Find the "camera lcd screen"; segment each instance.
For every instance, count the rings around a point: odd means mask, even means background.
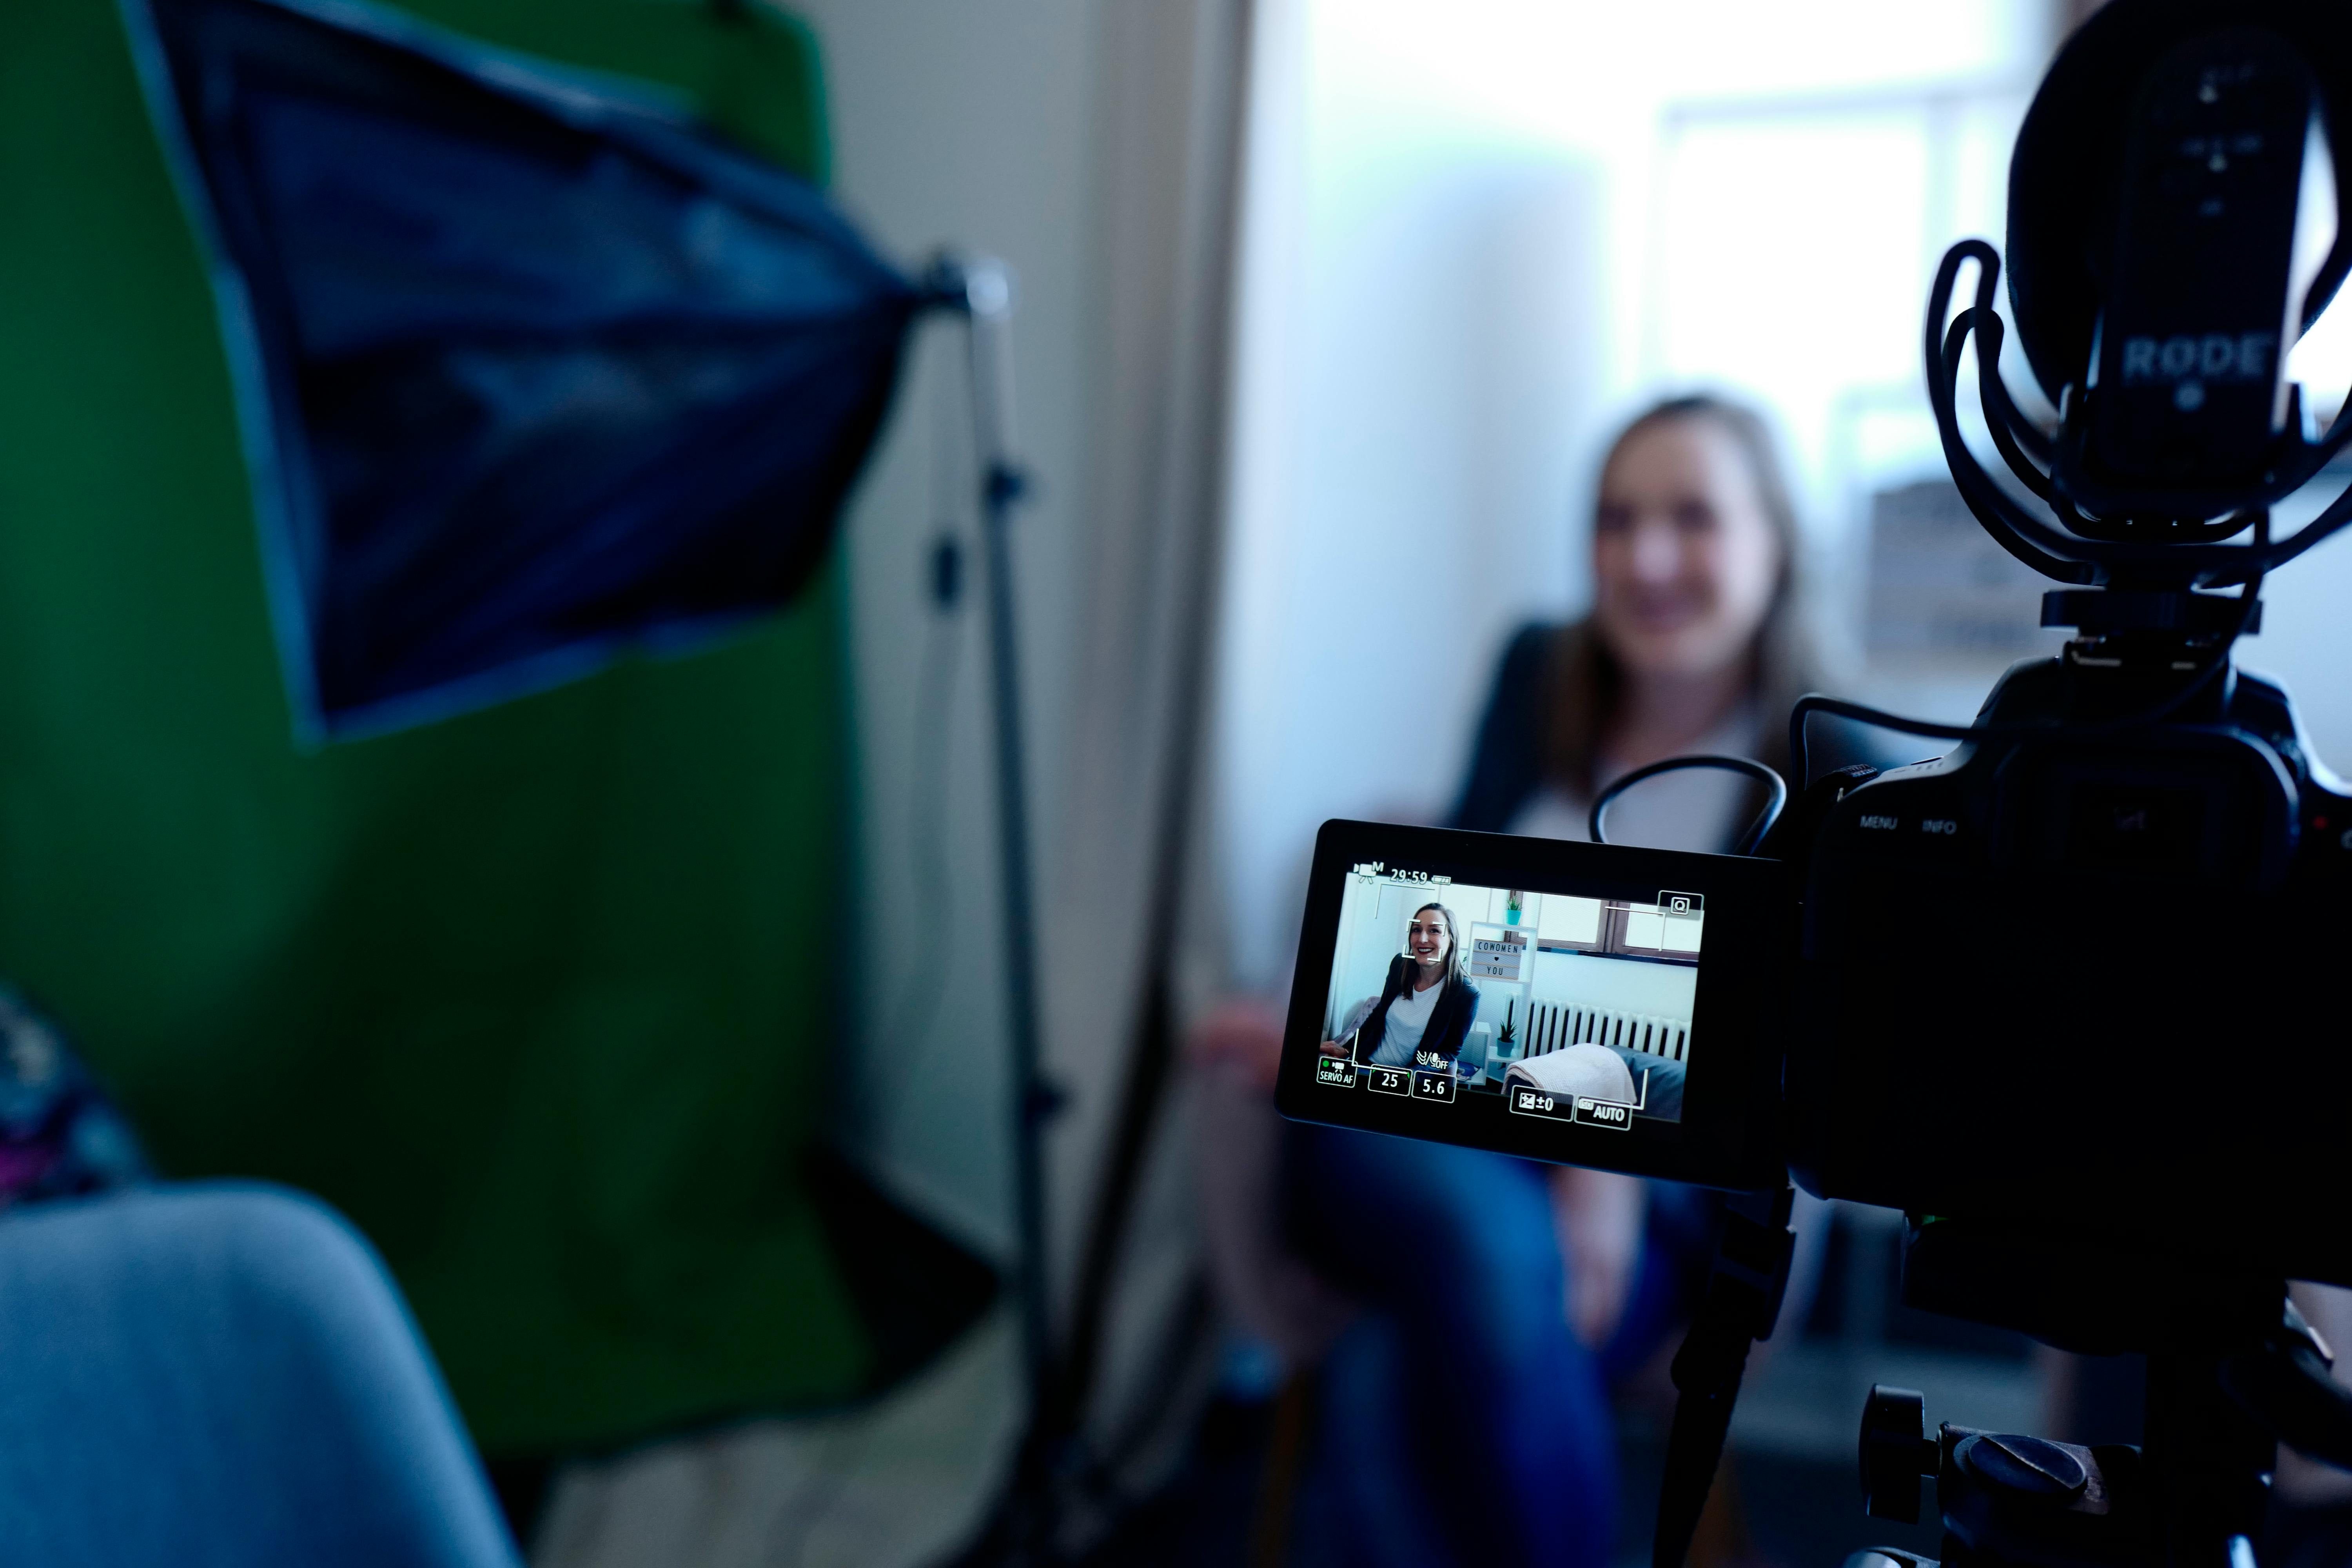
[[[1319,837],[1280,1077],[1280,1108],[1297,1118],[1724,1185],[1765,1184],[1777,1177],[1777,1040],[1770,1005],[1782,915],[1779,867],[1758,860],[1335,821]]]

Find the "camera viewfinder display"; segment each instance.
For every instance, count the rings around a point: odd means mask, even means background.
[[[1780,869],[1757,859],[1334,821],[1318,838],[1278,1090],[1280,1109],[1297,1118],[1728,1186],[1769,1178],[1777,1135],[1767,1003],[1773,981]]]
[[[1372,860],[1347,868],[1316,1080],[1320,1088],[1446,1102],[1468,1094],[1500,1097],[1512,1112],[1623,1131],[1641,1120],[1680,1121],[1685,1070],[1693,1056],[1696,991],[1706,924],[1702,894],[1664,889],[1645,900],[1465,883]]]

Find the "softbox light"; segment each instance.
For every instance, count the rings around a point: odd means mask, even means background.
[[[374,8],[318,0],[124,0],[152,109],[210,263],[247,450],[274,614],[298,733],[312,741],[377,732],[499,700],[583,675],[625,649],[688,647],[785,603],[816,569],[891,393],[919,291],[876,256],[808,184],[625,88],[488,48]]]

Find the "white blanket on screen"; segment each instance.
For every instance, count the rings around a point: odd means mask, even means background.
[[[1587,1098],[1631,1105],[1636,1099],[1633,1076],[1622,1058],[1606,1047],[1587,1041],[1512,1063],[1506,1076],[1506,1089],[1523,1082],[1555,1097]]]

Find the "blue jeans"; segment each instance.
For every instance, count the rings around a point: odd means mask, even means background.
[[[223,1184],[157,1189],[51,1204],[0,1216],[0,1562],[58,1568],[515,1568],[516,1555],[471,1447],[399,1297],[367,1244],[322,1205],[277,1189]]]
[[[1617,1528],[1617,1463],[1607,1381],[1644,1359],[1680,1321],[1696,1250],[1703,1267],[1707,1242],[1703,1198],[1686,1189],[1662,1189],[1624,1316],[1613,1341],[1596,1354],[1579,1342],[1564,1321],[1564,1273],[1543,1166],[1507,1156],[1336,1128],[1292,1127],[1285,1181],[1293,1245],[1319,1270],[1373,1307],[1326,1359],[1318,1454],[1299,1507],[1301,1560],[1488,1568],[1601,1568],[1612,1560]]]

